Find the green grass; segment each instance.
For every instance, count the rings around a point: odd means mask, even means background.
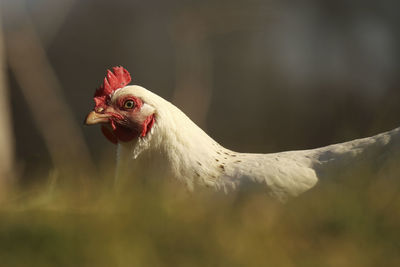
[[[371,266],[400,266],[400,199],[397,192],[400,184],[396,179],[367,179],[361,174],[360,177],[348,177],[351,182],[326,184],[284,204],[277,203],[261,193],[251,194],[244,193],[227,195],[203,190],[197,193],[189,193],[179,184],[168,182],[132,186],[129,190],[116,194],[108,187],[109,183],[93,183],[87,191],[78,187],[44,183],[28,188],[11,191],[0,207],[0,266],[174,266]]]

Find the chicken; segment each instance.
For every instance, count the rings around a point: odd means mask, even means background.
[[[371,137],[314,149],[265,154],[238,153],[225,148],[220,145],[210,137],[174,105],[146,89],[136,85],[128,85],[131,80],[130,74],[122,67],[114,67],[112,71],[108,71],[103,83],[94,95],[95,109],[89,113],[85,121],[87,125],[100,124],[102,132],[108,140],[118,145],[118,153],[117,174],[130,170],[132,175],[141,167],[146,166],[149,175],[154,174],[174,177],[186,184],[188,188],[192,190],[199,185],[203,185],[227,192],[252,185],[261,188],[273,197],[282,200],[297,196],[313,187],[323,178],[341,174],[342,168],[349,168],[360,163],[371,164],[383,161],[399,150],[400,128]]]

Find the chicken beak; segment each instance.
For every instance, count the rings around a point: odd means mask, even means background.
[[[94,111],[91,111],[87,116],[84,122],[85,125],[92,125],[102,123],[108,123],[109,121],[110,115],[108,114],[98,113]]]

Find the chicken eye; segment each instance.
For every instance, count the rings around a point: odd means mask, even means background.
[[[130,109],[134,108],[135,104],[136,103],[132,100],[126,100],[124,103],[124,108],[126,109]]]

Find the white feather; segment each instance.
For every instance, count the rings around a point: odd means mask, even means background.
[[[310,189],[322,178],[340,170],[344,164],[351,164],[356,161],[374,159],[399,142],[399,128],[392,131],[371,137],[311,150],[295,151],[267,154],[252,154],[232,152],[218,144],[176,107],[169,102],[140,86],[128,86],[118,90],[113,96],[113,100],[125,94],[131,94],[142,99],[146,105],[142,107],[145,112],[154,111],[155,117],[155,124],[148,136],[132,142],[119,144],[118,163],[119,173],[127,169],[132,170],[145,165],[148,169],[156,171],[161,168],[166,169],[161,174],[172,176],[185,183],[191,191],[198,185],[206,186],[227,192],[253,185],[264,188],[270,195],[281,200],[298,195]]]

